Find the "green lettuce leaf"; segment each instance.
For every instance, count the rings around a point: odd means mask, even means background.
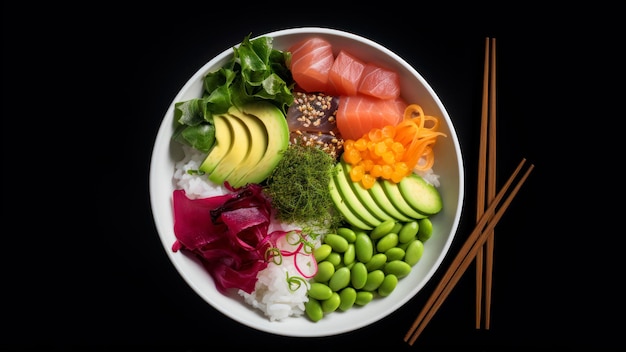
[[[239,46],[233,47],[233,57],[217,70],[206,74],[203,81],[203,93],[201,97],[176,103],[174,112],[175,130],[173,139],[206,153],[210,151],[215,141],[215,129],[213,125],[213,115],[226,113],[231,106],[242,106],[250,101],[263,100],[269,101],[281,109],[285,115],[294,98],[292,91],[295,84],[287,64],[290,59],[291,53],[278,50],[273,48],[273,38],[265,36],[250,40],[250,34],[243,39]]]

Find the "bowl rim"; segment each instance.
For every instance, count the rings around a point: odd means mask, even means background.
[[[159,238],[168,257],[186,283],[205,301],[212,307],[224,315],[248,327],[278,335],[297,337],[319,337],[343,334],[372,324],[387,317],[416,296],[431,279],[448,253],[459,226],[464,200],[464,175],[463,158],[456,131],[445,107],[436,93],[420,73],[401,57],[377,42],[357,34],[343,30],[315,26],[311,27],[296,27],[277,30],[258,35],[250,38],[266,37],[279,38],[292,35],[314,35],[318,34],[341,37],[372,47],[404,67],[419,81],[441,111],[446,126],[450,132],[449,136],[457,159],[455,167],[458,172],[456,207],[448,210],[454,213],[448,236],[441,251],[432,266],[427,272],[421,283],[406,296],[399,299],[384,312],[366,317],[349,326],[338,326],[332,331],[316,328],[313,324],[311,329],[303,331],[290,329],[281,321],[273,321],[259,312],[255,312],[263,319],[264,324],[253,323],[233,310],[234,306],[225,306],[206,293],[195,281],[191,272],[182,267],[182,261],[195,261],[190,257],[171,252],[171,243],[167,243],[165,233],[173,231],[172,221],[159,216],[159,209],[164,208],[163,197],[155,196],[164,190],[159,189],[163,183],[162,176],[157,170],[163,170],[165,161],[155,158],[165,152],[171,157],[175,154],[170,143],[165,147],[158,142],[169,140],[173,118],[173,109],[176,102],[183,100],[183,95],[203,77],[209,70],[217,68],[217,64],[232,56],[232,46],[225,49],[199,68],[186,82],[178,92],[168,107],[157,133],[150,160],[149,185],[151,208]],[[258,311],[243,302],[235,302],[244,306],[246,311]],[[295,319],[306,319],[306,317],[299,317]]]

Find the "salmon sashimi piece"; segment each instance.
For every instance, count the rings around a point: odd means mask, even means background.
[[[363,71],[365,67],[365,63],[359,59],[343,50],[340,50],[335,59],[329,73],[327,94],[342,96],[352,96],[357,94],[359,82],[360,82]]]
[[[372,63],[366,63],[358,88],[358,93],[367,95],[382,99],[394,99],[400,97],[400,83],[398,73],[392,70],[384,68]]]
[[[381,128],[388,125],[396,125],[402,121],[404,117],[404,112],[408,104],[400,97],[393,99],[380,99],[371,97],[364,95],[358,95],[354,96],[340,96],[339,103],[336,116],[337,124],[341,137],[345,140],[349,139],[356,140],[366,134],[374,128]]]
[[[293,79],[300,88],[307,92],[322,92],[326,89],[330,70],[334,62],[334,57],[332,45],[325,39],[318,37],[312,37],[301,41],[291,46],[288,50],[291,54],[291,59],[289,65]]]

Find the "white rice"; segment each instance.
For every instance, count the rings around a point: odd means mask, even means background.
[[[423,171],[419,170],[414,172],[416,173],[422,177],[425,181],[431,184],[436,187],[440,187],[439,175],[434,173],[433,169],[431,167],[430,169]]]
[[[278,265],[272,262],[268,264],[267,268],[259,272],[257,276],[258,280],[254,290],[251,295],[239,289],[238,293],[244,298],[245,302],[249,304],[253,307],[261,310],[272,321],[282,320],[288,317],[295,316],[302,316],[305,311],[305,304],[308,300],[307,292],[309,287],[308,283],[303,283],[296,291],[290,291],[286,277],[300,276],[297,272],[291,258],[285,258],[282,264]]]
[[[203,198],[225,194],[227,191],[225,187],[216,184],[210,181],[206,175],[199,175],[196,172],[206,157],[206,155],[197,150],[187,146],[183,146],[184,158],[175,164],[174,179],[176,183],[176,188],[184,190],[190,199]]]

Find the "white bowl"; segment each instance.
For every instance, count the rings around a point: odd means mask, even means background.
[[[222,66],[232,55],[232,47],[225,50],[207,63],[193,75],[174,98],[163,119],[154,144],[149,177],[151,204],[154,219],[163,247],[177,270],[194,291],[213,307],[230,318],[252,328],[273,334],[298,337],[317,337],[341,334],[372,324],[394,312],[415,296],[425,285],[437,270],[447,253],[455,235],[461,214],[464,194],[464,185],[462,156],[456,133],[449,115],[437,95],[421,75],[400,57],[381,45],[363,37],[342,31],[327,28],[307,27],[281,30],[261,35],[274,38],[273,47],[284,51],[291,45],[308,36],[320,36],[330,41],[335,49],[342,48],[366,61],[384,62],[400,74],[402,95],[408,103],[419,103],[428,115],[439,116],[442,123],[441,129],[448,137],[439,137],[435,146],[436,160],[433,169],[440,177],[440,191],[444,204],[443,210],[432,218],[434,230],[432,237],[426,242],[422,258],[413,268],[409,275],[401,279],[391,296],[375,299],[363,307],[356,307],[344,312],[335,312],[325,315],[319,322],[314,322],[305,317],[291,317],[281,321],[272,321],[260,311],[251,307],[235,292],[228,296],[223,295],[216,290],[213,280],[199,262],[180,252],[173,252],[171,248],[175,240],[172,203],[172,194],[175,188],[173,177],[176,162],[182,158],[182,149],[176,142],[172,142],[174,103],[201,96],[203,78],[205,74]]]

